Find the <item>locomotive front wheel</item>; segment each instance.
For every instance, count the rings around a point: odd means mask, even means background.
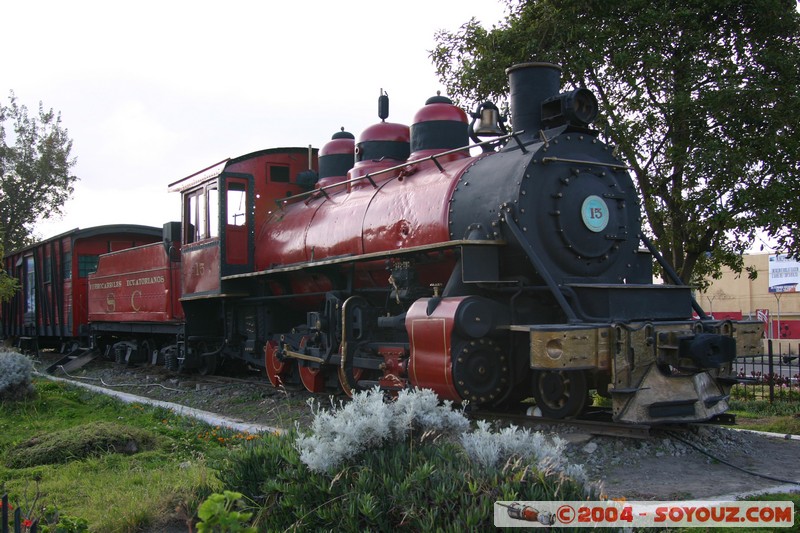
[[[587,404],[587,380],[585,372],[580,370],[573,370],[551,371],[533,371],[533,393],[536,404],[541,410],[543,416],[556,419],[571,418],[580,414],[585,408]]]

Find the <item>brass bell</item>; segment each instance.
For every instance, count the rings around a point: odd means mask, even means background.
[[[470,115],[474,118],[472,129],[475,136],[482,137],[490,137],[504,135],[505,129],[502,124],[503,120],[497,107],[494,103],[487,101],[479,105],[476,111]]]

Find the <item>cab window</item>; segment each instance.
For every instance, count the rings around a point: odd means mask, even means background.
[[[216,182],[185,193],[184,198],[184,239],[186,243],[195,242],[209,238],[219,236],[219,196]]]
[[[205,199],[204,190],[200,189],[186,194],[185,201],[185,211],[184,220],[185,242],[189,243],[201,240],[205,235],[205,214],[204,209]]]
[[[227,198],[226,202],[227,216],[227,225],[234,226],[243,226],[247,223],[246,214],[246,189],[245,184],[239,183],[229,182],[227,186]]]
[[[214,187],[210,187],[207,191],[207,196],[208,222],[209,220],[208,233],[208,237],[215,237],[219,236],[219,195],[216,186]]]
[[[290,183],[290,169],[288,165],[268,165],[269,173],[269,182]]]

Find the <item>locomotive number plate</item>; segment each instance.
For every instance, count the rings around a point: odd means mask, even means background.
[[[595,195],[591,195],[584,200],[581,209],[581,214],[583,222],[588,229],[593,232],[599,232],[604,230],[608,224],[609,220],[609,210],[607,205],[603,199]]]

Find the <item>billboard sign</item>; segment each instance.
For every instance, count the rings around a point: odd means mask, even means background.
[[[800,292],[797,287],[800,283],[800,261],[784,254],[769,255],[769,293]]]

